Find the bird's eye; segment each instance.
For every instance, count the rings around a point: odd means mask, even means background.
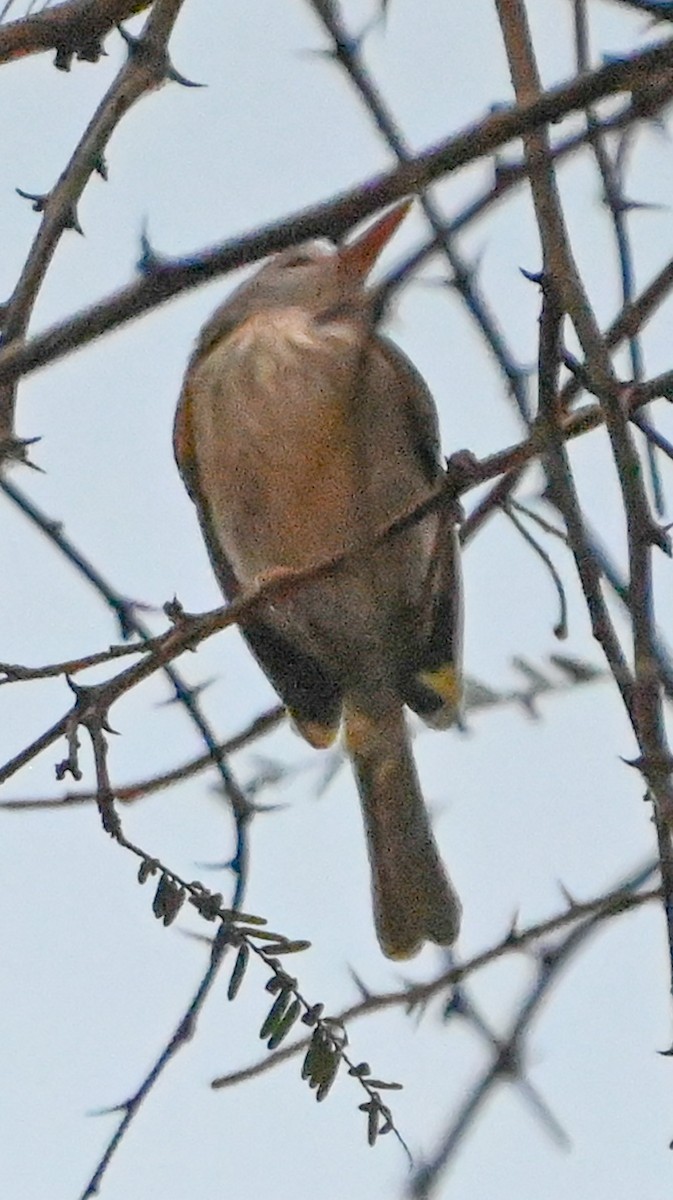
[[[313,256],[307,252],[299,252],[286,260],[284,265],[289,268],[292,268],[311,264],[314,260]]]

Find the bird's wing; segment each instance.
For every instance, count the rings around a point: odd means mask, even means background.
[[[431,486],[439,480],[442,470],[439,428],[436,407],[424,379],[404,353],[392,342],[384,337],[378,337],[378,343],[384,357],[392,368],[396,379],[400,385],[398,391],[404,407],[404,416],[409,438],[409,444],[426,482]]]
[[[414,668],[404,685],[404,698],[407,704],[427,722],[440,728],[450,725],[459,717],[462,692],[462,649],[463,605],[460,551],[455,510],[445,507],[438,510],[433,557],[427,581],[427,608],[418,623],[419,637],[414,656]],[[441,458],[438,419],[434,402],[423,378],[398,347],[383,337],[380,342],[385,356],[394,368],[398,379],[407,381],[402,393],[411,450],[429,488],[439,483],[445,471]]]
[[[300,733],[314,746],[322,748],[331,744],[337,733],[341,715],[341,691],[310,652],[288,639],[272,622],[253,616],[241,624],[241,630],[253,653],[287,708]],[[176,414],[173,439],[175,459],[187,491],[195,505],[211,563],[225,598],[231,601],[241,594],[242,588],[214,530],[208,503],[200,485],[191,420],[191,399],[188,377],[182,391]]]

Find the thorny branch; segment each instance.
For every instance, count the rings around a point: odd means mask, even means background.
[[[633,301],[635,288],[635,260],[628,227],[628,214],[639,208],[646,208],[645,204],[628,200],[624,191],[624,174],[627,157],[633,141],[633,130],[626,129],[613,156],[607,140],[600,128],[600,123],[592,107],[586,109],[587,127],[592,148],[594,152],[603,187],[603,201],[610,214],[618,258],[623,308]],[[587,0],[574,0],[575,36],[578,74],[590,70],[590,39]],[[636,332],[628,338],[628,345],[632,379],[636,383],[642,382],[644,375],[643,343]],[[663,511],[662,485],[653,445],[647,442],[648,458],[656,507],[660,516]]]
[[[264,604],[289,594],[302,585],[339,568],[340,564],[357,556],[369,554],[371,542],[367,540],[351,549],[334,554],[300,569],[288,570],[280,576],[269,579],[223,608],[197,615],[186,614],[177,606],[168,606],[174,621],[173,628],[155,638],[143,659],[97,687],[99,703],[107,712],[120,698],[187,650],[191,650],[213,634],[238,623]],[[516,469],[547,449],[545,426],[540,425],[530,438],[505,451],[474,461],[467,474],[461,469],[457,476],[449,469],[442,483],[423,500],[396,516],[377,532],[376,542],[395,536],[443,503],[454,503],[457,496],[505,471]],[[5,782],[66,733],[73,715],[68,712],[47,731],[0,768],[0,784]],[[599,405],[589,405],[566,419],[560,437],[573,438],[600,424],[603,419],[603,411]],[[626,687],[627,673],[625,665],[620,674],[621,684]],[[636,404],[639,399],[634,389],[631,401]]]
[[[604,652],[626,708],[639,749],[637,764],[654,805],[668,932],[672,993],[673,989],[673,870],[670,823],[673,816],[672,759],[665,735],[662,685],[656,669],[657,641],[653,607],[652,553],[655,546],[670,554],[669,540],[651,516],[637,451],[624,408],[623,391],[617,380],[571,249],[545,130],[540,128],[524,134],[524,146],[529,165],[531,191],[542,248],[544,297],[540,351],[540,415],[547,425],[548,437],[547,474],[553,500],[563,515],[595,635]],[[562,321],[569,316],[586,357],[587,369],[596,381],[623,499],[629,554],[629,588],[633,643],[633,664],[629,667],[601,592],[600,572],[590,553],[582,514],[567,455],[558,426],[556,402],[561,351]],[[528,104],[542,93],[523,0],[495,0],[518,102]]]
[[[598,909],[578,924],[559,942],[541,947],[536,959],[536,971],[533,984],[519,1008],[507,1034],[496,1047],[490,1063],[472,1088],[442,1136],[431,1158],[413,1173],[408,1193],[416,1200],[427,1200],[435,1192],[456,1152],[493,1090],[500,1084],[519,1080],[522,1074],[526,1037],[543,1004],[549,1000],[551,991],[559,976],[590,937],[602,929],[605,913]],[[632,890],[642,886],[654,868],[646,867],[622,885],[619,904],[642,895]],[[646,894],[649,900],[653,893]]]
[[[0,354],[0,385],[5,385],[153,309],[175,295],[299,242],[326,236],[337,240],[356,224],[388,204],[426,189],[432,182],[496,152],[517,137],[548,122],[554,122],[598,100],[628,92],[636,98],[650,73],[673,68],[673,47],[666,42],[620,62],[608,64],[585,77],[549,91],[533,102],[492,114],[450,139],[402,164],[394,170],[336,198],[206,252],[175,262],[154,257],[144,265],[141,278],[89,309],[52,327],[24,344],[9,343]],[[621,113],[624,121],[637,116],[630,101]]]
[[[25,334],[36,298],[63,232],[69,228],[82,232],[77,217],[77,205],[90,178],[96,172],[106,177],[104,151],[114,131],[124,116],[142,95],[162,85],[170,75],[166,46],[184,0],[156,0],[140,37],[129,41],[129,51],[126,63],[104,97],[55,187],[45,196],[33,197],[35,210],[42,213],[41,224],[12,295],[4,308],[2,328],[4,345],[21,342]],[[0,390],[0,457],[24,457],[25,445],[17,441],[14,428],[16,380],[7,378]],[[90,15],[95,22],[95,7]],[[145,5],[135,5],[136,11]],[[107,10],[115,6],[105,4]]]
[[[150,6],[151,0],[64,0],[59,4],[0,26],[0,65],[18,58],[51,50],[55,51],[55,66],[63,70],[69,70],[74,56],[80,61],[97,62],[103,53],[103,42],[107,34],[123,21],[141,12]]]
[[[226,749],[221,746],[200,705],[198,689],[187,684],[174,664],[169,662],[162,668],[173,692],[174,699],[186,713],[195,727],[206,749],[204,756],[216,771],[222,793],[228,801],[235,823],[236,849],[231,861],[235,877],[234,907],[239,907],[244,896],[248,857],[247,832],[253,811],[226,760]],[[61,524],[53,521],[13,483],[0,477],[0,489],[17,507],[47,540],[56,546],[65,559],[93,588],[111,610],[123,637],[137,636],[141,642],[127,649],[137,652],[153,642],[148,629],[138,615],[137,607],[116,589],[71,542]]]
[[[553,935],[588,918],[603,920],[660,899],[660,889],[640,890],[656,868],[656,864],[650,862],[635,869],[626,881],[588,901],[582,902],[570,898],[567,908],[557,915],[523,929],[509,929],[504,937],[495,944],[464,963],[451,965],[432,979],[416,984],[408,984],[392,991],[378,993],[366,990],[362,999],[342,1010],[336,1019],[348,1026],[361,1017],[392,1008],[424,1009],[433,998],[451,995],[451,990],[491,963],[513,954],[529,950]],[[227,1087],[265,1073],[305,1050],[307,1043],[305,1039],[273,1052],[253,1065],[217,1078],[211,1083],[214,1088]]]
[[[513,659],[513,665],[524,677],[524,685],[499,690],[468,677],[465,681],[465,721],[469,722],[473,714],[506,706],[515,706],[530,714],[536,714],[540,699],[604,679],[604,673],[587,663],[567,656],[553,655],[550,663],[557,668],[557,677],[550,676],[540,665],[533,666],[520,656]],[[207,752],[166,771],[124,785],[116,784],[112,788],[114,798],[124,804],[130,804],[184,781],[215,766],[213,752]],[[287,717],[283,705],[276,705],[255,719],[240,733],[228,739],[217,748],[220,755],[230,757],[275,729]],[[79,790],[56,797],[35,797],[0,800],[0,810],[20,812],[76,807],[90,804],[96,800],[96,791]],[[323,781],[331,779],[343,757],[343,748],[337,747],[331,753],[322,772]],[[671,668],[671,698],[673,698],[673,668]],[[660,647],[660,654],[666,655],[665,649]],[[21,672],[24,668],[9,668]]]

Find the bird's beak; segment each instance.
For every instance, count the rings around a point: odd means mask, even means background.
[[[372,269],[384,248],[388,243],[407,214],[413,202],[410,198],[401,203],[387,213],[355,240],[339,248],[338,253],[339,263],[347,276],[355,280],[364,281]]]

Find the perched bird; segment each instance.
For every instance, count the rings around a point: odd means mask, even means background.
[[[455,510],[437,508],[388,538],[374,538],[392,519],[429,495],[443,477],[435,407],[425,383],[404,354],[376,330],[377,294],[366,285],[371,268],[410,207],[407,201],[382,217],[355,240],[335,247],[318,241],[277,253],[219,307],[203,329],[186,373],[175,421],[174,446],[179,470],[196,508],[209,555],[224,596],[229,600],[273,577],[343,553],[346,557],[328,572],[284,590],[281,597],[256,608],[241,627],[248,644],[287,707],[296,728],[313,747],[328,747],[342,725],[360,796],[371,867],[376,931],[384,954],[406,959],[428,939],[445,946],[457,937],[461,907],[441,862],[420,789],[404,714],[405,703],[436,727],[445,727],[455,719],[460,705],[462,599]],[[346,553],[369,542],[367,553]]]

